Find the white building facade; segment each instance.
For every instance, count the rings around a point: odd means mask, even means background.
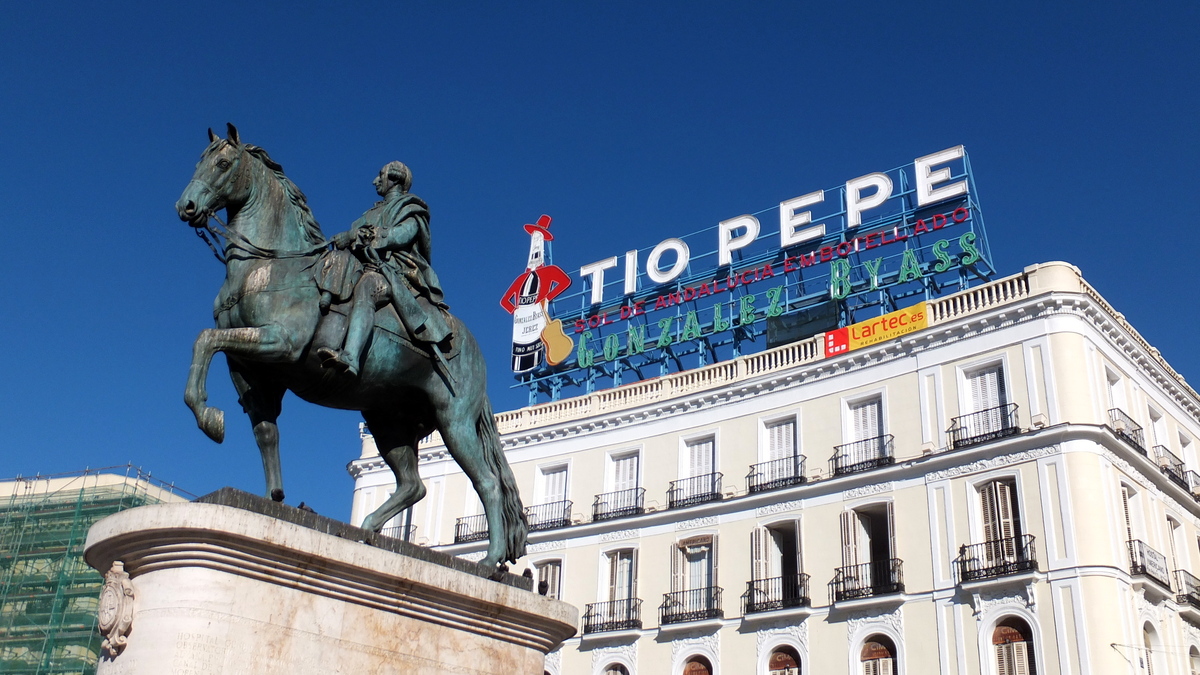
[[[545,591],[581,608],[581,632],[546,660],[549,675],[928,674],[1108,673],[1193,675],[1200,670],[1200,489],[1200,397],[1070,264],[1050,263],[928,303],[928,327],[888,342],[825,359],[821,336],[726,362],[496,416],[533,528],[527,554],[514,569],[531,568]],[[420,470],[429,493],[411,512],[411,541],[465,557],[482,558],[487,530],[474,491],[435,435],[420,449]],[[391,475],[365,434],[363,456],[349,467],[356,480],[352,519],[357,524],[394,489]],[[406,534],[399,519],[390,534]]]

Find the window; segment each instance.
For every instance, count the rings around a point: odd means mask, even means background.
[[[537,570],[538,588],[539,593],[553,599],[561,599],[561,578],[562,560],[551,560],[534,564]]]
[[[789,646],[782,646],[777,648],[771,653],[768,663],[768,671],[769,675],[799,675],[800,672],[799,667],[800,659],[796,650]]]
[[[627,453],[610,455],[610,466],[611,472],[610,476],[611,492],[615,492],[634,489],[639,487],[640,475],[640,454],[635,451]]]
[[[766,454],[765,461],[793,458],[797,453],[796,424],[794,419],[782,420],[765,425]]]
[[[1179,522],[1168,515],[1167,519],[1168,551],[1171,570],[1179,570],[1185,568],[1184,561],[1180,557],[1180,553],[1183,552],[1183,530]]]
[[[629,675],[629,671],[621,664],[612,664],[604,669],[604,675]]]
[[[891,639],[883,635],[876,634],[869,637],[863,646],[860,656],[863,675],[893,675],[896,671],[896,652],[894,644]]]
[[[635,549],[623,549],[607,553],[608,580],[609,588],[608,601],[628,600],[637,597],[637,561]]]
[[[971,412],[978,412],[999,407],[1008,403],[1003,374],[1002,366],[998,364],[974,371],[966,375],[966,386],[970,399]]]
[[[1200,675],[1200,650],[1193,646],[1189,650],[1188,657],[1189,671],[1189,675]]]
[[[538,503],[547,504],[566,501],[568,470],[566,465],[541,468],[541,493]]]
[[[998,675],[1036,675],[1031,638],[1032,634],[1028,626],[1023,620],[1016,618],[1003,620],[993,631],[992,640]]]
[[[1015,481],[1010,478],[988,482],[979,488],[981,506],[983,537],[986,544],[985,549],[986,563],[989,567],[1015,560],[1020,546],[1021,527]]]
[[[1125,527],[1126,541],[1132,541],[1140,538],[1140,514],[1136,491],[1128,485],[1122,484],[1120,489],[1121,495],[1122,513]]]
[[[860,441],[879,437],[883,432],[884,427],[882,403],[881,396],[854,403],[849,406],[851,441]]]
[[[843,512],[841,522],[843,566],[849,566],[886,561],[894,557],[894,536],[892,503],[867,506],[856,510]]]
[[[715,552],[716,546],[715,536],[703,536],[690,539],[677,543],[673,557],[672,584],[672,591],[698,590],[716,586],[716,575],[717,569]]]
[[[771,526],[755,528],[751,533],[752,557],[753,568],[752,575],[754,580],[762,580],[783,577],[795,578],[801,571],[799,536],[799,520]]]
[[[687,455],[686,459],[685,478],[697,477],[712,474],[715,470],[715,438],[710,436],[704,438],[687,441],[686,446]]]
[[[709,661],[705,658],[701,656],[696,656],[689,659],[685,664],[683,671],[683,675],[712,675],[712,667]]]
[[[1166,426],[1166,421],[1164,416],[1152,407],[1148,407],[1148,415],[1150,423],[1150,446],[1161,445],[1166,446],[1169,442]]]
[[[1148,675],[1154,675],[1155,672],[1163,672],[1157,661],[1156,654],[1158,638],[1156,631],[1148,622],[1143,627],[1143,634],[1142,638],[1144,650],[1139,659],[1140,663],[1140,667],[1139,671]]]
[[[1105,372],[1108,396],[1111,408],[1123,409],[1125,405],[1124,386],[1119,375],[1106,367]]]

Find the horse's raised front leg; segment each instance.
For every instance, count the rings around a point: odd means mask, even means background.
[[[184,396],[185,402],[195,415],[199,427],[213,440],[218,443],[223,442],[225,430],[223,411],[207,406],[206,381],[213,356],[219,351],[251,361],[278,362],[298,359],[304,344],[293,338],[282,326],[267,326],[256,328],[204,329],[194,343],[192,360]]]
[[[381,456],[393,471],[396,479],[396,490],[387,500],[364,520],[361,528],[379,533],[387,522],[426,496],[426,489],[420,477],[417,466],[417,435],[412,425],[402,423],[384,415],[364,411],[363,416],[374,437]]]
[[[255,437],[262,458],[267,494],[273,501],[282,502],[284,497],[279,449],[279,436],[277,422],[286,388],[266,382],[243,364],[229,359],[230,374],[241,404],[250,419]]]

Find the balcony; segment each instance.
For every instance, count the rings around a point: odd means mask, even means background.
[[[488,538],[488,529],[485,514],[462,517],[456,519],[455,526],[454,543],[463,543],[484,540]]]
[[[645,489],[640,487],[597,495],[593,504],[593,512],[592,521],[596,522],[637,515],[644,513],[644,503]]]
[[[1017,405],[1011,403],[952,418],[952,425],[947,431],[950,437],[950,449],[959,449],[1014,435],[1020,432],[1018,424]]]
[[[959,557],[956,562],[960,583],[966,583],[1038,570],[1033,535],[1022,535],[971,545],[964,545],[960,547]]]
[[[529,524],[530,532],[564,527],[571,525],[571,511],[573,502],[569,500],[563,500],[526,507],[525,514]]]
[[[902,559],[886,559],[836,569],[834,579],[829,583],[830,595],[834,603],[851,600],[904,592],[902,566]]]
[[[1148,456],[1144,444],[1142,427],[1119,408],[1113,408],[1108,411],[1110,426],[1116,435],[1130,444],[1142,455]]]
[[[1131,540],[1127,542],[1130,558],[1130,574],[1145,576],[1157,582],[1167,589],[1171,588],[1167,563],[1165,556],[1139,540]]]
[[[1195,500],[1200,502],[1200,473],[1190,470],[1185,473],[1185,478],[1188,484],[1189,490]]]
[[[1179,605],[1189,607],[1193,613],[1200,613],[1200,579],[1184,570],[1175,570],[1176,586],[1178,593],[1176,598]]]
[[[1184,462],[1162,445],[1156,445],[1153,449],[1161,471],[1172,482],[1191,493],[1191,487]]]
[[[752,465],[747,476],[747,489],[750,494],[802,484],[806,483],[805,472],[805,458],[802,454]]]
[[[642,600],[634,598],[587,604],[583,619],[583,634],[628,630],[639,630],[643,627],[640,616]]]
[[[666,625],[710,619],[723,619],[723,612],[721,606],[722,588],[713,586],[704,588],[666,593],[660,609],[660,625]]]
[[[870,470],[876,468],[890,465],[894,463],[893,445],[894,437],[890,434],[875,437],[841,445],[835,447],[835,454],[831,459],[832,472],[834,476],[846,475]]]
[[[668,493],[668,508],[679,508],[719,500],[721,496],[721,486],[722,474],[718,472],[670,482]]]
[[[402,525],[398,525],[384,526],[380,532],[380,535],[383,536],[406,541],[410,541],[414,538],[416,530],[416,525],[410,525],[406,527]]]
[[[743,613],[747,614],[808,606],[810,602],[809,593],[809,574],[801,574],[777,577],[747,582],[747,590],[743,597]]]

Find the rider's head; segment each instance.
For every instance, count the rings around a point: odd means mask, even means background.
[[[380,171],[379,176],[373,181],[380,195],[386,194],[393,186],[399,186],[403,192],[407,192],[411,186],[412,180],[412,176],[411,172],[407,166],[401,162],[397,161],[393,161],[384,166]]]

